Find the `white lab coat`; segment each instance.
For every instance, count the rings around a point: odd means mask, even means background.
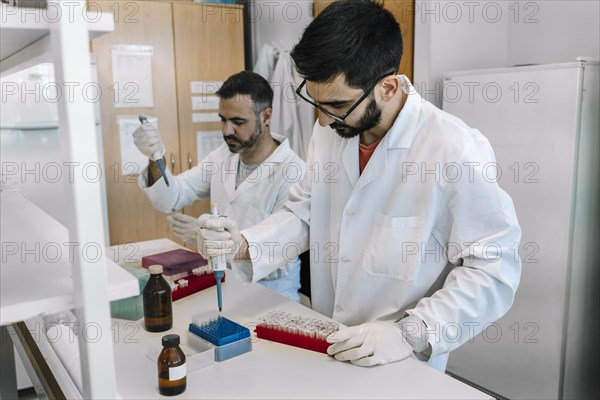
[[[315,125],[304,179],[292,188],[284,211],[276,213],[259,225],[242,231],[248,242],[259,244],[277,241],[281,250],[289,242],[299,243],[299,252],[311,247],[311,288],[313,309],[349,326],[376,320],[398,321],[407,313],[421,318],[427,325],[428,341],[432,348],[429,365],[444,371],[449,352],[480,332],[487,324],[497,320],[510,308],[520,279],[521,263],[516,251],[520,238],[520,230],[511,198],[493,181],[490,166],[496,161],[490,144],[480,132],[422,99],[405,76],[399,76],[402,87],[409,95],[404,107],[391,128],[379,144],[363,173],[359,175],[358,138],[342,139],[331,128]],[[263,275],[270,273],[268,259],[259,256],[254,245],[253,270]],[[276,259],[286,256],[276,249],[273,253]]]
[[[240,229],[255,225],[282,207],[287,200],[290,187],[302,178],[306,164],[291,150],[288,140],[280,135],[271,134],[280,144],[272,154],[235,189],[239,155],[231,153],[225,143],[211,153],[197,166],[175,177],[171,175],[170,171],[166,171],[170,186],[167,186],[162,178],[149,188],[147,182],[147,169],[140,175],[139,184],[157,210],[168,212],[188,206],[199,200],[209,199],[218,202],[221,213],[236,221]],[[299,302],[298,290],[300,286],[300,260],[294,257],[272,266],[271,270],[261,278],[260,283],[294,300]],[[239,270],[238,265],[250,264],[250,262],[232,262],[235,273]]]
[[[273,115],[271,121],[271,125],[272,129],[290,140],[290,146],[302,159],[306,159],[307,147],[314,122],[314,110],[312,106],[304,101],[298,98],[295,93],[295,88],[299,86],[302,80],[295,72],[293,65],[293,61],[288,51],[281,51],[269,81],[273,89],[274,94],[273,103]]]
[[[268,44],[264,44],[260,51],[259,55],[253,69],[253,72],[257,73],[268,81],[270,79],[274,69],[275,64],[278,54],[277,50],[272,46]]]

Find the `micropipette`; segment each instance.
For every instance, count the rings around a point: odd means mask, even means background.
[[[209,258],[213,269],[217,287],[218,307],[220,312],[222,310],[222,291],[221,282],[224,276],[225,271],[226,267],[226,261],[225,256],[213,256]],[[211,214],[216,217],[220,216],[219,215],[218,208],[218,203],[214,202],[211,202],[210,205]]]
[[[159,168],[166,185],[169,186],[169,184],[165,170],[165,168],[163,160],[160,153],[158,151],[153,154],[153,157],[158,165]],[[149,123],[148,119],[144,116],[143,115],[139,115],[139,120],[142,125],[149,124]]]

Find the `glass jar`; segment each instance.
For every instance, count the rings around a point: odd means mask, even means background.
[[[162,275],[163,269],[161,265],[153,265],[149,267],[150,277],[143,291],[144,322],[146,330],[150,332],[161,332],[172,329],[173,322],[171,288]]]
[[[162,337],[162,342],[163,348],[157,360],[159,394],[167,396],[172,396],[180,394],[186,390],[187,382],[187,378],[186,359],[185,355],[179,346],[180,342],[180,337],[176,334],[170,334]]]

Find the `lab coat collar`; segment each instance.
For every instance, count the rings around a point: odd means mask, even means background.
[[[400,148],[410,148],[416,134],[416,126],[422,107],[423,99],[417,92],[409,80],[405,75],[398,75],[400,82],[401,88],[408,96],[404,106],[390,129],[384,137],[381,144],[385,145],[387,149]]]
[[[383,138],[365,168],[362,174],[358,177],[358,153],[349,149],[358,147],[358,143],[349,142],[343,156],[344,165],[350,179],[355,186],[353,191],[356,192],[383,174],[387,167],[387,150],[399,148],[410,148],[416,133],[416,126],[422,106],[422,99],[405,75],[399,76],[401,88],[408,96],[403,108],[397,117],[394,123]],[[357,142],[359,138],[354,138]]]
[[[254,170],[240,185],[236,191],[235,186],[235,179],[231,180],[232,182],[228,182],[228,187],[233,183],[233,190],[231,198],[231,203],[242,193],[251,188],[265,179],[271,179],[271,177],[275,172],[275,168],[281,163],[285,161],[289,154],[290,150],[289,140],[281,135],[271,133],[271,136],[280,143],[273,153]],[[233,154],[231,166],[237,168],[239,161],[239,154]]]
[[[233,199],[236,194],[236,187],[235,189],[237,174],[237,169],[239,161],[239,154],[234,153],[230,153],[226,160],[226,169],[227,169],[223,183],[227,199]],[[235,174],[231,173],[228,172],[232,172],[235,171]]]

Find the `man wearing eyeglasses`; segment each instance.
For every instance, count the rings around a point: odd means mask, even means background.
[[[292,53],[298,72],[305,78],[296,94],[319,110],[309,149],[306,176],[290,190],[290,202],[260,224],[236,233],[234,221],[200,218],[199,251],[208,256],[230,252],[239,244],[238,258],[251,258],[252,269],[246,271],[248,281],[258,280],[286,258],[311,249],[311,288],[313,309],[348,326],[329,337],[329,355],[362,367],[398,361],[414,356],[443,371],[450,351],[473,337],[509,310],[520,279],[521,265],[517,252],[521,234],[511,199],[485,171],[495,160],[490,144],[481,133],[422,99],[405,76],[395,76],[402,54],[401,30],[393,16],[376,2],[364,0],[332,3],[308,27]],[[213,229],[225,226],[230,235],[214,241]]]

